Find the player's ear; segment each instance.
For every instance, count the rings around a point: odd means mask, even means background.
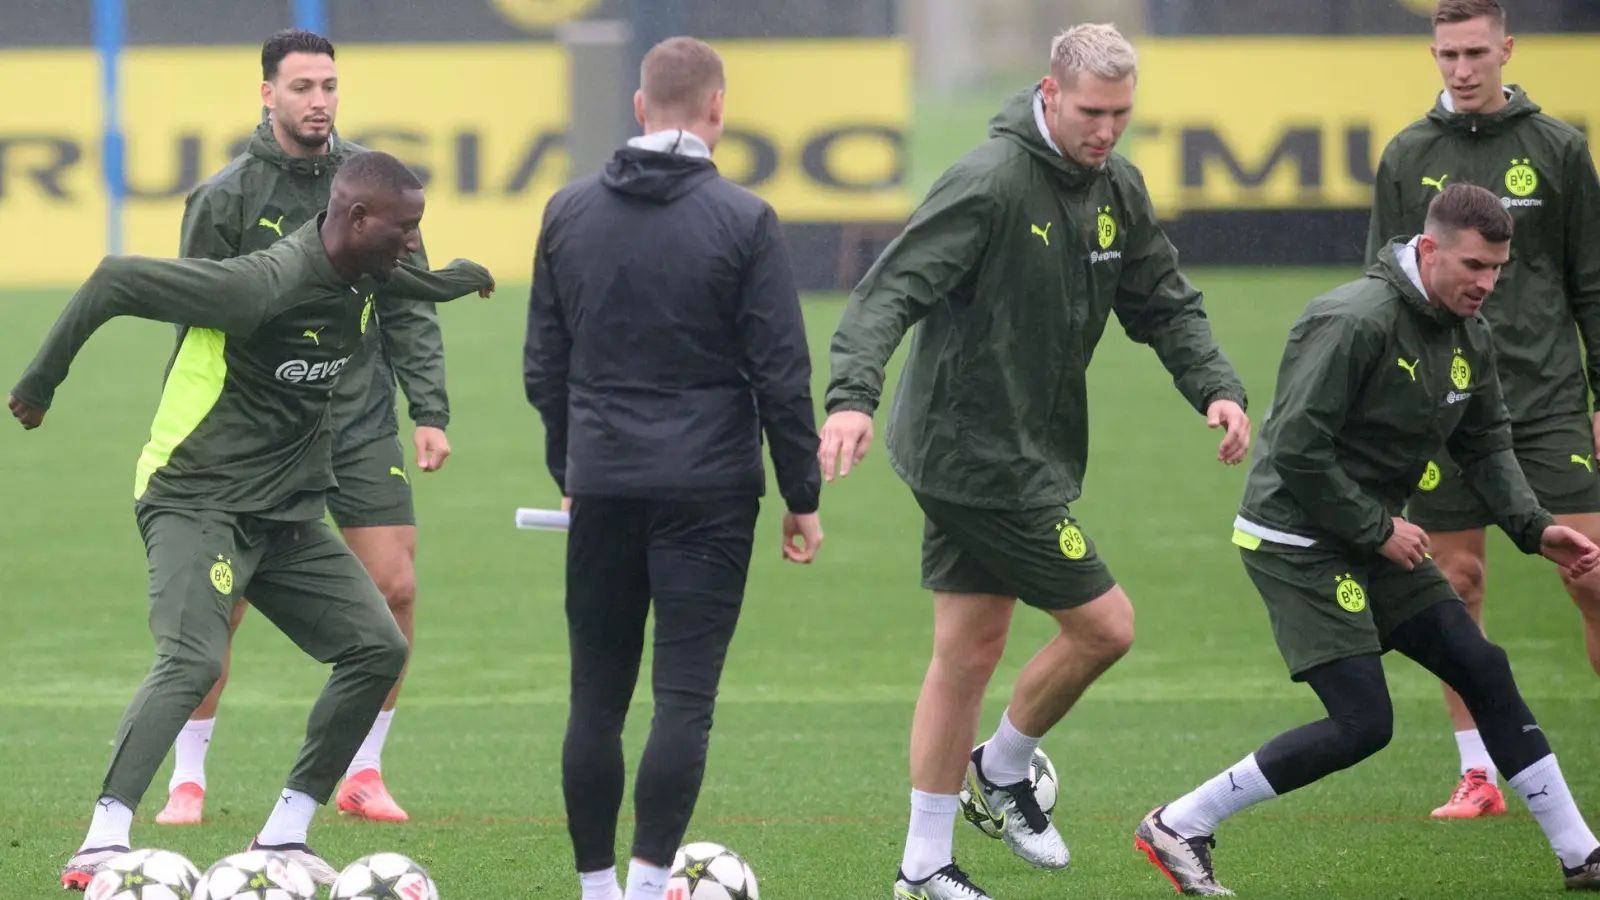
[[[1509,35],[1505,37],[1502,51],[1501,66],[1508,64],[1512,56],[1514,47],[1514,38]]]
[[[644,98],[642,90],[636,90],[633,100],[634,109],[636,121],[643,127],[645,120]]]
[[[359,233],[364,231],[366,222],[369,215],[369,210],[362,201],[354,201],[350,206],[348,214],[348,218],[353,229]]]
[[[264,80],[261,84],[260,92],[263,105],[270,109],[274,107],[273,98],[273,90],[270,82]]]
[[[725,96],[725,89],[719,89],[713,93],[710,101],[709,118],[709,122],[714,125],[720,125],[723,119]]]

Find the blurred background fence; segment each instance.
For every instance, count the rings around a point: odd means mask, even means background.
[[[804,289],[849,288],[941,170],[982,138],[999,103],[1043,74],[1050,36],[1076,21],[1113,21],[1134,39],[1143,57],[1138,107],[1122,151],[1142,167],[1159,212],[1189,265],[1353,264],[1360,256],[1375,162],[1389,136],[1428,110],[1441,85],[1428,51],[1427,0],[787,0],[0,0],[0,248],[0,287],[76,284],[104,252],[174,253],[184,194],[238,152],[261,116],[259,44],[274,29],[297,23],[326,32],[339,48],[341,135],[406,158],[428,182],[426,230],[432,256],[473,255],[510,280],[525,280],[544,199],[572,176],[597,167],[615,141],[632,134],[630,96],[641,51],[668,34],[690,33],[716,44],[728,62],[728,137],[716,156],[724,173],[770,199],[784,219]],[[1518,52],[1507,74],[1549,112],[1583,129],[1600,116],[1600,1],[1520,0],[1509,5]]]

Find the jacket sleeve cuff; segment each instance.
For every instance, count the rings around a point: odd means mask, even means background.
[[[1520,550],[1527,555],[1539,555],[1542,548],[1543,537],[1545,530],[1555,523],[1553,515],[1542,508],[1515,539]]]
[[[785,498],[788,512],[795,515],[809,515],[817,512],[820,505],[820,497],[816,494],[811,494],[803,497]]]
[[[413,421],[416,427],[429,427],[443,430],[447,427],[449,420],[449,415],[442,413],[422,413],[413,417]]]
[[[1383,545],[1392,537],[1394,530],[1394,524],[1393,519],[1385,515],[1374,538],[1370,541],[1356,545],[1359,550],[1375,554],[1379,552]]]
[[[878,404],[873,401],[857,397],[830,400],[825,403],[825,409],[828,414],[844,411],[854,411],[861,412],[869,416],[874,416]]]
[[[1220,400],[1227,400],[1232,401],[1239,405],[1241,409],[1248,411],[1248,404],[1246,392],[1242,388],[1234,386],[1223,386],[1212,390],[1206,396],[1201,410],[1202,414],[1208,411],[1211,405]]]

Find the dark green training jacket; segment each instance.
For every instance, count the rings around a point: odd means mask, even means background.
[[[877,409],[887,363],[907,331],[917,324],[884,437],[893,468],[915,490],[951,502],[986,508],[1036,507],[1073,502],[1080,496],[1088,450],[1087,367],[1113,310],[1130,339],[1151,346],[1187,401],[1202,412],[1219,397],[1245,403],[1245,390],[1211,333],[1200,294],[1178,270],[1176,252],[1159,227],[1142,176],[1133,165],[1116,154],[1100,169],[1087,170],[1052,149],[1035,119],[1034,87],[1017,93],[990,123],[990,138],[947,170],[852,294],[831,345],[831,380],[824,400],[828,411]]]
[[[1399,261],[1401,244],[1387,245],[1363,277],[1311,301],[1292,329],[1281,361],[1274,399],[1263,420],[1251,463],[1236,529],[1256,538],[1292,546],[1329,546],[1336,551],[1376,552],[1393,533],[1393,521],[1426,474],[1441,446],[1447,447],[1504,531],[1525,553],[1536,553],[1552,516],[1541,508],[1513,454],[1510,419],[1503,399],[1489,327],[1481,313],[1466,320],[1430,303]]]
[[[194,190],[186,201],[179,256],[222,260],[266,248],[317,216],[327,206],[332,180],[340,162],[364,148],[333,135],[327,155],[302,159],[285,154],[267,122],[260,123],[246,152]],[[447,427],[449,419],[442,337],[433,305],[382,288],[375,297],[375,312],[382,339],[374,351],[355,361],[340,380],[334,398],[337,448],[346,449],[397,434],[395,387],[397,376],[409,402],[409,416],[417,426]],[[428,269],[425,251],[409,260],[418,269]]]
[[[1519,88],[1511,85],[1509,105],[1490,115],[1453,114],[1439,100],[1428,114],[1396,135],[1384,150],[1378,168],[1367,251],[1369,265],[1386,243],[1422,232],[1428,203],[1446,183],[1470,182],[1497,193],[1515,221],[1511,260],[1482,312],[1492,326],[1507,405],[1514,423],[1589,412],[1589,385],[1600,388],[1600,183],[1583,133],[1547,115]]]
[[[294,521],[322,518],[326,492],[335,487],[330,397],[343,372],[378,336],[367,320],[370,300],[380,284],[367,276],[349,284],[332,268],[314,219],[265,251],[222,261],[108,256],[73,296],[12,393],[28,405],[48,410],[78,351],[99,327],[116,316],[131,316],[180,325],[183,336],[165,382],[158,410],[136,469],[135,499],[149,505],[243,513]],[[459,260],[437,273],[402,266],[384,284],[417,300],[440,303],[487,287],[492,281],[483,266]]]

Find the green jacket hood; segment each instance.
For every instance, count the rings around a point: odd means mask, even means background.
[[[1089,169],[1066,157],[1053,148],[1041,131],[1035,111],[1035,99],[1041,93],[1037,84],[1015,93],[989,121],[989,136],[993,138],[1009,140],[1024,149],[1038,161],[1062,176],[1073,187],[1080,187],[1090,183],[1104,173],[1104,167]]]
[[[1444,127],[1461,133],[1491,135],[1510,130],[1521,119],[1541,112],[1541,107],[1533,101],[1519,85],[1505,85],[1510,95],[1508,104],[1492,114],[1468,114],[1453,112],[1445,106],[1446,92],[1441,91],[1426,117]]]
[[[337,167],[349,153],[349,146],[338,134],[336,128],[330,135],[327,154],[318,157],[304,158],[290,156],[278,142],[269,120],[258,124],[248,148],[250,154],[292,175],[303,177],[314,177],[330,166]]]
[[[1463,317],[1459,316],[1442,306],[1434,306],[1412,279],[1400,259],[1400,251],[1407,246],[1405,242],[1396,241],[1388,244],[1380,251],[1377,261],[1367,269],[1367,275],[1387,282],[1399,293],[1407,308],[1420,317],[1443,327],[1451,327],[1463,321]]]

